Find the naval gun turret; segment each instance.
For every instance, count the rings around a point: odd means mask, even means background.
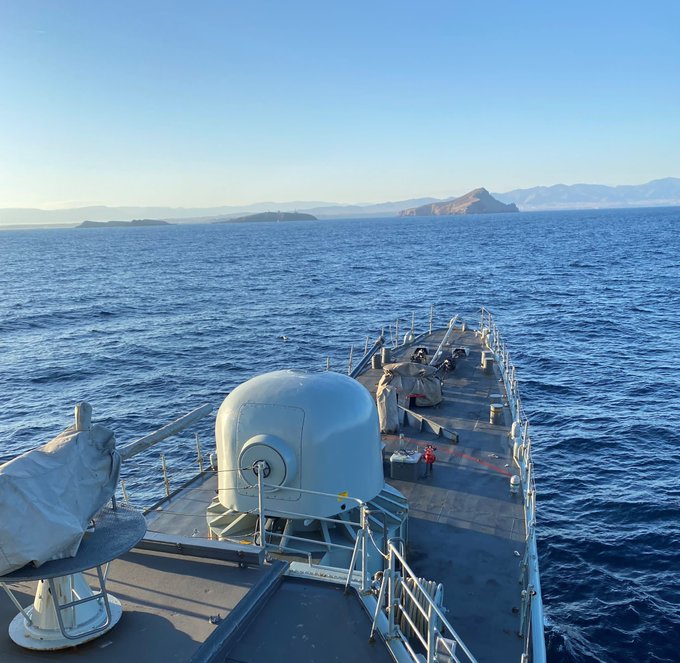
[[[341,557],[349,557],[360,519],[358,511],[360,502],[369,506],[376,540],[401,535],[407,509],[404,497],[384,482],[381,440],[376,407],[369,392],[355,380],[334,372],[312,373],[297,371],[276,371],[255,377],[236,388],[223,402],[216,419],[216,442],[218,462],[218,494],[208,510],[208,523],[213,537],[220,539],[241,539],[250,535],[259,544],[258,501],[258,474],[261,467],[266,521],[265,533],[267,546],[280,552],[324,557],[324,563],[341,564]]]

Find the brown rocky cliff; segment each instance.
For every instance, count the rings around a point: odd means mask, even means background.
[[[429,204],[400,211],[400,216],[439,216],[494,213],[519,212],[515,203],[505,204],[497,200],[484,188],[478,188],[460,197],[447,201]]]

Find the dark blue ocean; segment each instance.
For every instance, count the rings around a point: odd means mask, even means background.
[[[441,326],[456,312],[475,322],[482,304],[494,312],[517,367],[524,404],[532,422],[539,512],[539,546],[550,661],[680,661],[680,209],[542,213],[437,219],[383,219],[239,225],[177,225],[173,227],[0,231],[0,462],[48,440],[71,423],[73,405],[84,398],[93,405],[96,419],[116,430],[119,444],[134,440],[206,401],[217,408],[227,391],[255,373],[289,366],[321,371],[329,357],[332,369],[346,370],[350,345],[361,355],[365,341],[399,317],[407,325],[415,312],[417,329],[425,330],[431,304]],[[160,495],[158,450],[153,450],[124,470],[131,501],[145,505]],[[178,486],[195,455],[193,431],[165,443],[171,482]],[[209,421],[199,428],[205,449],[214,443]]]

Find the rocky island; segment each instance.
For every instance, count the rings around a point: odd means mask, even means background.
[[[235,223],[258,222],[272,222],[287,221],[310,220],[319,220],[315,216],[306,213],[290,212],[263,212],[235,218],[221,219],[213,222],[216,223]]]
[[[163,220],[147,219],[136,219],[129,221],[91,221],[87,220],[75,227],[78,228],[90,228],[113,227],[137,227],[173,225]]]
[[[398,216],[440,216],[497,213],[514,212],[520,212],[515,203],[505,204],[496,199],[484,188],[478,188],[458,198],[437,203],[428,204],[413,208],[402,210]]]

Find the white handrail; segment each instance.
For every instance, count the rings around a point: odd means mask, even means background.
[[[451,636],[458,647],[466,656],[465,660],[476,663],[475,659],[447,620],[442,611],[434,602],[406,562],[392,539],[387,545],[387,568],[384,572],[382,583],[386,583],[390,606],[399,607],[394,602],[395,590],[399,588],[409,596],[428,624],[427,639],[420,633],[408,614],[403,613],[427,654],[427,663],[434,663],[438,641],[448,650],[453,661],[459,662],[454,650],[438,637],[442,634],[436,627],[437,619],[441,622],[443,630]],[[345,587],[349,587],[355,574],[355,566],[359,567],[360,582],[359,589],[362,593],[368,591],[368,544],[373,545],[382,556],[383,554],[377,547],[370,534],[368,505],[360,499],[343,496],[343,500],[354,501],[360,507],[361,519],[353,547],[330,543],[331,546],[352,552]],[[269,487],[263,477],[262,467],[258,467],[257,479],[259,527],[260,545],[266,550],[268,546],[267,537],[278,537],[280,544],[285,534],[266,532],[265,525],[267,508],[266,503],[269,495],[264,488]],[[382,585],[371,632],[372,637],[376,627],[378,615],[383,608],[382,601],[385,594],[385,585]],[[404,636],[402,643],[414,662],[420,660],[417,653]],[[318,518],[312,514],[297,513],[298,517],[306,517],[349,524],[344,520],[324,517]],[[387,612],[392,636],[397,627],[394,621],[394,609],[388,609]],[[306,493],[335,497],[338,495],[317,491],[305,490]],[[290,536],[290,540],[303,541],[313,541],[302,537]],[[405,583],[408,578],[415,586],[417,592]],[[275,486],[290,491],[300,490],[292,487]],[[329,543],[313,540],[317,544],[325,545]],[[396,570],[397,564],[401,565],[402,573]],[[278,546],[272,540],[269,545]],[[356,527],[358,523],[350,523]]]
[[[525,525],[527,530],[525,559],[526,563],[522,565],[522,576],[523,594],[520,635],[524,638],[524,656],[536,663],[544,663],[546,659],[544,628],[544,617],[538,565],[537,544],[535,529],[536,517],[536,496],[528,419],[523,409],[516,376],[516,370],[501,338],[492,314],[488,309],[482,308],[479,331],[483,338],[486,334],[487,345],[494,355],[495,361],[499,365],[513,419],[512,431],[516,452],[513,457],[522,481]]]
[[[455,647],[449,647],[446,642],[438,637],[445,633],[451,636],[455,642],[458,649],[463,652],[470,663],[476,663],[476,659],[466,646],[461,638],[448,621],[441,609],[427,592],[418,578],[393,543],[391,540],[388,545],[388,568],[386,572],[387,576],[389,600],[388,613],[390,633],[387,635],[394,637],[397,626],[395,620],[394,607],[401,607],[395,600],[396,589],[400,588],[408,594],[427,622],[428,634],[427,640],[419,631],[408,614],[401,608],[402,613],[425,649],[427,663],[434,663],[436,659],[437,642],[442,643],[449,653],[454,661],[461,661],[456,655]],[[412,581],[419,593],[418,597],[408,585],[406,581]],[[397,561],[403,569],[401,573],[396,570]],[[437,619],[441,624],[441,630],[436,627]],[[409,651],[414,655],[413,650],[408,646]]]
[[[285,490],[307,494],[334,498],[343,501],[350,501],[354,502],[359,506],[365,503],[363,500],[349,496],[341,495],[338,493],[331,493],[281,485],[268,483],[263,481],[262,484],[265,489],[269,488],[277,490]],[[257,488],[257,485],[247,485],[243,488]],[[306,517],[314,517],[310,514],[300,514]],[[260,479],[258,474],[258,484]]]

